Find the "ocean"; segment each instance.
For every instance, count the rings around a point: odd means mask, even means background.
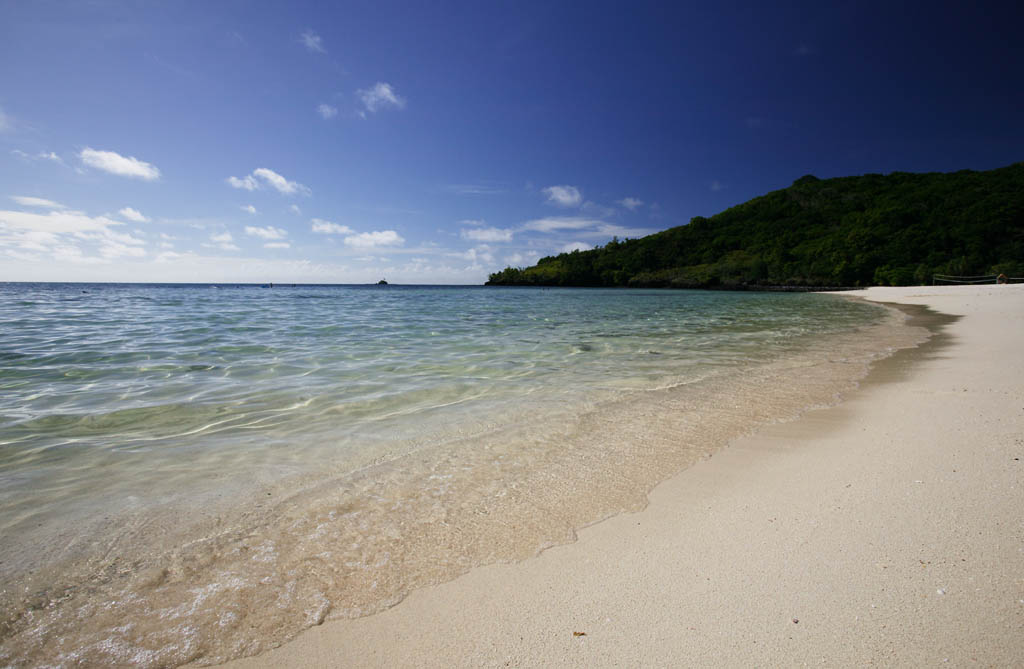
[[[414,286],[305,286],[82,284],[0,284],[0,664],[13,666],[213,663],[266,650],[329,618],[369,615],[397,603],[414,588],[451,579],[477,565],[525,559],[550,546],[574,540],[575,530],[620,512],[641,509],[652,486],[755,428],[836,401],[865,375],[870,362],[924,338],[899,312],[877,305],[818,294]]]

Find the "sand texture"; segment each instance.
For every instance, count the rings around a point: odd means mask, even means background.
[[[889,357],[839,406],[810,412],[794,422],[769,426],[657,486],[643,512],[620,515],[580,531],[578,540],[519,563],[479,568],[449,583],[417,591],[388,611],[362,619],[329,621],[274,651],[233,664],[246,667],[683,666],[1024,666],[1024,370],[1024,285],[874,289],[852,293],[871,300],[921,306],[953,317],[927,345]]]

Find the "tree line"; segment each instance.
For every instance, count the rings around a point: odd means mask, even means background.
[[[751,288],[777,286],[834,287],[931,283],[933,274],[967,275],[1004,273],[1010,276],[1024,276],[1024,162],[993,170],[919,174],[902,172],[824,179],[804,175],[787,188],[774,191],[707,218],[696,216],[689,223],[637,239],[613,239],[602,247],[541,258],[534,267],[508,268],[490,275],[487,285],[609,286],[697,288]]]

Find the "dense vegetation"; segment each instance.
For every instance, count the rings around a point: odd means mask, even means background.
[[[900,285],[931,283],[933,274],[971,275],[1004,273],[1016,277],[1024,276],[1024,162],[985,172],[871,174],[822,180],[808,174],[788,187],[738,205],[709,218],[695,217],[689,223],[638,239],[613,240],[603,247],[542,258],[534,267],[508,268],[489,276],[489,285],[645,286],[692,288],[782,286],[837,286]]]

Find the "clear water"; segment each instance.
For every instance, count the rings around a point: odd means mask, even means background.
[[[761,422],[787,417],[829,401],[863,374],[869,361],[895,346],[911,345],[895,316],[878,306],[819,295],[672,291],[372,286],[220,286],[0,284],[0,524],[4,620],[0,620],[0,661],[15,664],[129,663],[156,666],[215,661],[258,652],[330,616],[370,614],[401,599],[412,588],[453,577],[477,564],[525,557],[553,543],[570,540],[577,527],[643,503],[649,487]]]

